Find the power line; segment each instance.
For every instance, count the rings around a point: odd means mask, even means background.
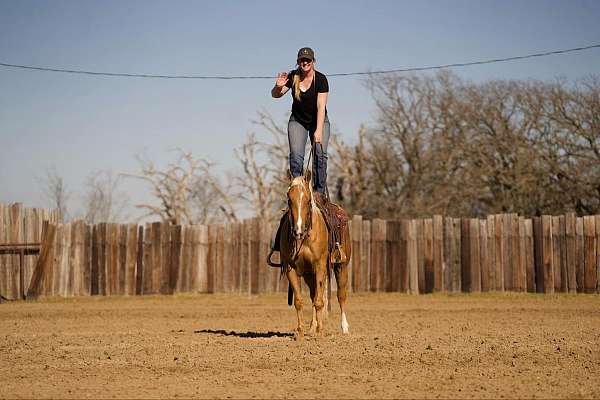
[[[367,75],[434,70],[448,68],[453,68],[469,66],[504,62],[527,59],[537,57],[544,57],[552,55],[562,54],[587,50],[595,48],[600,48],[600,43],[586,46],[517,56],[459,63],[419,67],[403,68],[365,72],[353,72],[328,74],[327,77],[338,77]],[[93,75],[97,76],[120,77],[150,78],[171,79],[193,79],[216,80],[239,80],[262,79],[274,79],[277,77],[271,76],[214,76],[192,75],[165,75],[99,72],[80,70],[52,68],[4,63],[0,63],[0,66],[11,68],[15,68],[53,72]]]

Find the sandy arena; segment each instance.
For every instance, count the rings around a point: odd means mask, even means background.
[[[167,398],[182,397],[227,398],[600,398],[600,295],[430,295],[368,294],[350,295],[348,311],[351,335],[341,336],[337,300],[325,324],[326,337],[294,341],[291,336],[295,321],[295,310],[287,306],[285,294],[255,296],[229,295],[189,295],[159,297],[47,299],[34,303],[3,303],[0,307],[0,398]],[[305,307],[305,321],[309,324],[311,308]]]

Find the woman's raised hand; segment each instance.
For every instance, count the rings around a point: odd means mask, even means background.
[[[288,73],[286,72],[282,72],[277,74],[276,86],[281,87],[285,86],[288,81]]]

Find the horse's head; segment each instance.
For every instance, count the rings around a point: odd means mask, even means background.
[[[287,193],[290,223],[292,234],[296,240],[301,240],[305,238],[311,228],[312,214],[312,194],[310,186],[311,172],[308,170],[305,176],[300,176],[293,178],[289,173],[290,181],[291,181]]]

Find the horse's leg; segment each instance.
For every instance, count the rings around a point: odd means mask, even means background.
[[[323,336],[323,319],[324,299],[327,269],[326,271],[326,261],[322,260],[320,268],[318,268],[315,274],[316,293],[315,294],[314,306],[316,311],[317,327],[316,332],[318,336]]]
[[[349,325],[346,318],[345,309],[345,305],[347,298],[348,271],[348,263],[346,262],[341,264],[336,265],[334,269],[337,285],[337,296],[340,308],[341,314],[341,327],[344,334],[349,334]]]
[[[291,284],[294,294],[294,304],[297,314],[297,329],[294,335],[295,339],[302,339],[304,335],[303,320],[303,302],[301,292],[300,282],[300,278],[294,269],[289,268],[286,274],[290,284]]]
[[[312,317],[309,331],[311,335],[315,335],[317,326],[316,311],[315,305],[316,287],[315,275],[314,274],[307,277],[310,279],[306,279],[306,282],[309,287],[310,291],[310,296],[312,304]]]

